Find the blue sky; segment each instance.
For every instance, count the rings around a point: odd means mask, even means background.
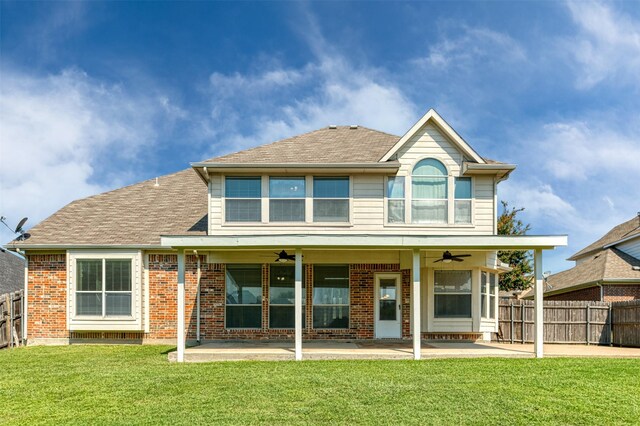
[[[500,185],[500,198],[525,209],[521,217],[532,225],[532,234],[570,234],[570,247],[546,254],[544,267],[555,272],[571,266],[564,259],[617,224],[633,217],[640,208],[640,5],[634,2],[260,2],[0,2],[0,211],[12,224],[27,215],[32,226],[72,200],[182,169],[190,163],[333,124],[355,123],[401,135],[432,106],[483,156],[519,165],[509,181]],[[0,237],[6,242],[11,235],[3,229]]]

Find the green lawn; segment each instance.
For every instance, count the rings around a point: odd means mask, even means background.
[[[203,364],[174,364],[167,361],[167,347],[149,346],[70,346],[66,347],[32,347],[0,351],[0,422],[23,424],[46,423],[112,423],[121,424],[144,423],[257,423],[280,424],[290,423],[427,424],[518,424],[541,423],[568,424],[627,424],[640,422],[640,360],[614,359],[443,359],[419,361],[224,362]]]

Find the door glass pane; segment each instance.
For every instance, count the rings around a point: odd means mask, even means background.
[[[396,284],[396,280],[392,279],[381,279],[379,287],[379,320],[388,320],[395,321],[397,318],[396,303],[397,299],[396,292],[397,289]]]

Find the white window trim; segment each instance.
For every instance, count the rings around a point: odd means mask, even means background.
[[[67,302],[67,313],[69,320],[69,331],[143,331],[142,317],[143,289],[143,263],[141,251],[116,250],[69,250],[68,255],[68,266],[67,270],[69,287]],[[105,317],[91,316],[76,316],[76,306],[77,270],[76,263],[77,259],[130,259],[132,263],[131,316],[109,316]]]
[[[394,175],[390,176],[386,176],[384,180],[384,195],[383,193],[384,201],[383,199],[384,207],[384,225],[397,226],[405,226],[407,223],[407,200],[406,193],[407,177],[403,175]],[[389,201],[404,201],[404,218],[403,222],[389,222]],[[389,180],[398,178],[403,178],[403,197],[395,198],[389,197]]]

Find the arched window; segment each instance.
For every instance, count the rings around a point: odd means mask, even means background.
[[[412,223],[447,223],[448,201],[448,180],[446,167],[438,160],[431,158],[426,158],[417,163],[412,172]]]

